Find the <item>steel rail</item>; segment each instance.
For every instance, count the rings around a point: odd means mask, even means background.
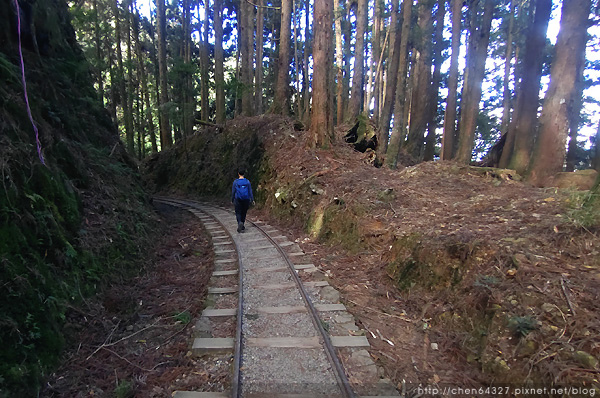
[[[241,367],[242,345],[242,329],[243,307],[243,262],[242,257],[233,237],[224,224],[215,216],[202,208],[198,202],[160,197],[155,197],[155,201],[167,204],[183,205],[191,208],[199,210],[210,216],[219,223],[231,239],[235,248],[238,259],[238,285],[239,289],[238,296],[238,303],[236,325],[236,333],[234,351],[234,365],[231,396],[234,398],[241,398]],[[183,208],[187,210],[184,206]]]
[[[254,222],[248,221],[272,243],[287,263],[291,273],[304,301],[310,312],[312,323],[319,332],[323,340],[325,348],[325,352],[329,360],[333,365],[334,374],[339,387],[343,395],[348,398],[357,398],[345,373],[344,369],[326,332],[322,325],[317,311],[301,281],[297,273],[291,260],[285,251],[266,231]],[[242,328],[243,302],[242,285],[243,279],[242,258],[232,235],[227,229],[224,224],[213,215],[202,209],[198,202],[156,197],[158,201],[182,204],[200,210],[214,218],[225,230],[234,242],[238,256],[239,272],[239,291],[237,322],[235,354],[234,355],[234,373],[232,391],[233,398],[241,398],[240,379],[241,370],[242,338],[241,334]],[[216,208],[226,211],[227,210],[214,206],[208,205],[206,206]]]
[[[302,283],[294,266],[286,252],[270,235],[255,223],[250,221],[277,249],[285,260],[301,293],[303,299],[311,314],[311,320],[323,339],[325,347],[325,351],[330,361],[333,365],[335,376],[343,395],[348,398],[355,398],[356,396],[345,373],[345,372],[326,331],[324,329],[317,311]]]

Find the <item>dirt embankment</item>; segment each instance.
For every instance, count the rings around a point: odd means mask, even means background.
[[[372,354],[384,366],[389,377],[408,388],[421,384],[476,386],[509,383],[516,385],[597,385],[600,325],[597,319],[600,265],[597,213],[583,207],[588,193],[528,187],[511,171],[469,167],[449,162],[430,162],[394,171],[373,167],[371,154],[356,152],[342,141],[343,131],[331,151],[306,151],[303,132],[295,130],[291,121],[273,116],[237,120],[209,139],[216,143],[233,136],[245,143],[255,142],[262,155],[249,164],[262,209],[253,213],[264,218],[273,218],[287,227],[342,292],[349,308],[354,311],[367,331],[373,347]],[[200,169],[208,167],[216,174],[233,168],[248,150],[240,150],[223,165],[216,156],[219,146],[214,144],[206,153],[185,152],[191,163]],[[221,190],[208,190],[199,186],[189,189],[175,177],[162,186],[192,196],[219,196],[227,200],[228,176]],[[210,162],[199,160],[212,155]]]

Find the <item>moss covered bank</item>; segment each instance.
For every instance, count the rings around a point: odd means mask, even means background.
[[[87,296],[94,293],[110,278],[136,271],[134,258],[140,251],[140,238],[147,237],[150,223],[146,196],[141,188],[136,166],[125,152],[112,121],[97,99],[88,66],[76,44],[65,3],[57,0],[38,2],[33,5],[32,29],[24,26],[23,51],[31,112],[38,127],[46,165],[42,164],[37,154],[34,134],[24,99],[16,32],[16,11],[12,1],[0,0],[0,142],[0,281],[0,342],[0,396],[34,396],[44,375],[57,363],[61,350],[69,338],[62,326],[70,308],[75,307]]]

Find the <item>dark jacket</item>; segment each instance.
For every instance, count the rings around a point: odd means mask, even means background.
[[[247,184],[249,191],[250,198],[250,202],[253,202],[254,200],[252,189],[251,185],[248,179],[244,178],[239,178],[235,180],[234,181],[232,187],[231,201],[233,202],[236,197],[236,192],[237,186],[241,185],[245,185]]]

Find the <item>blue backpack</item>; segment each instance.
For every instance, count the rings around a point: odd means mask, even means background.
[[[236,186],[236,198],[240,200],[250,200],[250,183],[247,181],[242,182],[244,183],[238,184]]]

